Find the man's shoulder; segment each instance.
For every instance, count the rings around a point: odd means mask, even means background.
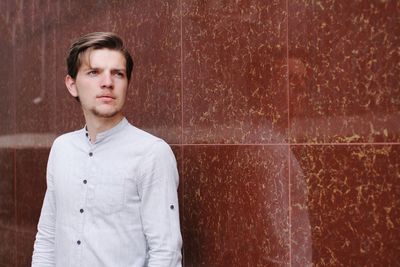
[[[169,148],[169,145],[161,138],[146,131],[147,130],[140,129],[131,124],[129,126],[129,136],[130,142],[128,143],[134,144],[136,148],[137,147],[139,146],[143,148],[143,149],[147,151],[153,149],[154,150]]]
[[[158,141],[162,139],[150,133],[145,130],[138,128],[135,126],[131,124],[129,124],[128,131],[129,133],[127,137],[133,140],[138,141],[143,144],[150,144]]]
[[[161,138],[146,131],[147,130],[140,129],[132,125],[131,124],[129,128],[130,134],[130,139],[128,142],[130,145],[128,149],[135,152],[134,153],[143,157],[143,168],[147,168],[144,166],[152,166],[153,163],[162,164],[165,166],[176,166],[176,161],[174,153],[170,145],[166,141]]]

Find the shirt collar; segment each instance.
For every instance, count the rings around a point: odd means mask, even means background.
[[[120,122],[113,127],[105,131],[101,132],[96,135],[96,143],[98,143],[110,136],[114,135],[115,134],[122,130],[128,123],[127,119],[124,117]],[[89,134],[87,128],[87,127],[85,124],[84,130],[86,138],[89,140]]]

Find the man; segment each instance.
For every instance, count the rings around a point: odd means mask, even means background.
[[[97,32],[85,35],[72,44],[67,60],[68,70],[65,83],[70,94],[80,102],[86,123],[83,129],[62,135],[55,140],[50,152],[47,169],[47,188],[38,226],[32,261],[33,267],[58,266],[62,267],[77,266],[87,267],[150,266],[181,266],[181,241],[177,192],[178,178],[175,159],[169,146],[162,140],[132,126],[124,117],[121,111],[124,103],[133,65],[132,58],[119,37],[112,33]]]

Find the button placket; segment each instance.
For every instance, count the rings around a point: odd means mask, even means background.
[[[92,157],[93,155],[92,148],[91,146],[88,152],[87,151],[88,158],[82,172],[83,177],[79,178],[81,179],[81,194],[79,203],[76,212],[80,215],[77,215],[79,219],[78,236],[77,244],[79,245],[81,244],[81,240],[79,239],[82,235],[85,230],[86,222],[87,224],[87,219],[85,215],[87,210],[87,198],[89,185],[90,175],[90,171],[93,165]]]

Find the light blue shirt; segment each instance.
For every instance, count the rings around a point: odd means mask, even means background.
[[[177,190],[178,184],[178,176],[175,158],[169,146],[164,141],[133,126],[124,118],[121,122],[111,129],[98,134],[93,145],[89,140],[84,129],[62,135],[55,140],[51,149],[47,169],[47,188],[41,213],[34,247],[32,267],[58,266],[63,267],[135,267],[152,266],[172,267],[181,266],[181,252],[182,240],[180,230]]]

